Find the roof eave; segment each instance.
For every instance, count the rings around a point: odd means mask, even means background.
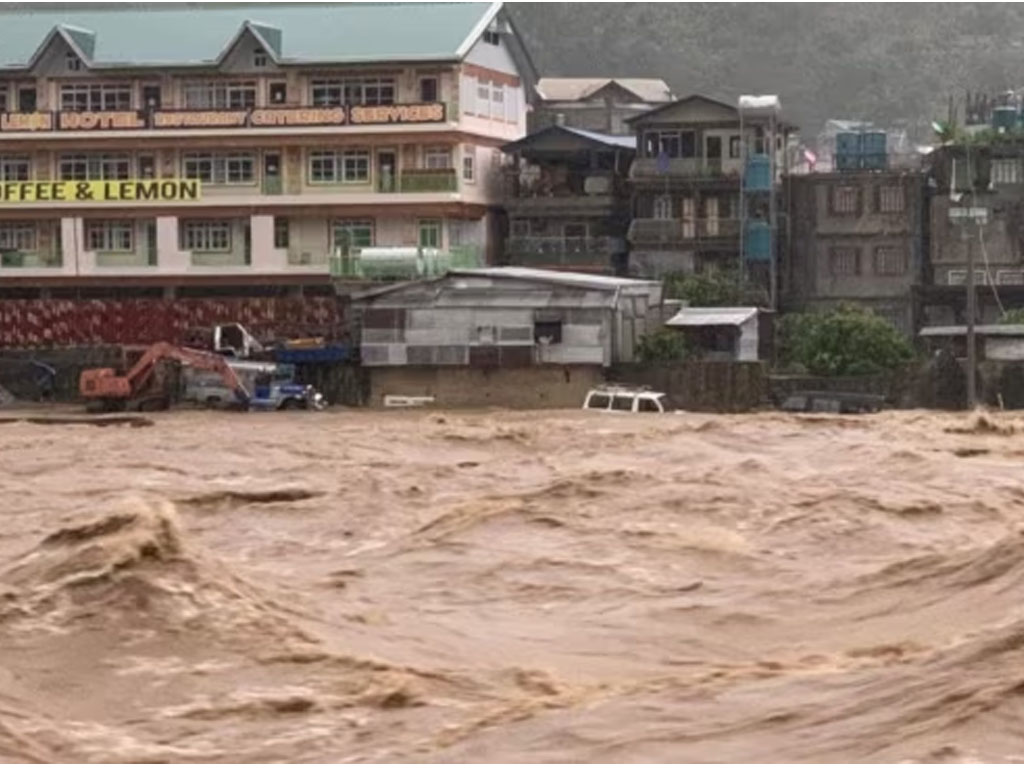
[[[493,1],[488,9],[455,51],[456,57],[461,60],[467,55],[473,46],[500,11],[503,4],[500,0]]]

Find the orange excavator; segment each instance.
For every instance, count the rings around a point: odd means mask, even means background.
[[[80,394],[89,404],[89,410],[121,411],[130,410],[157,410],[169,407],[170,395],[165,388],[151,386],[157,366],[162,360],[174,360],[200,369],[218,372],[229,389],[233,391],[240,405],[247,406],[251,398],[238,376],[223,356],[215,353],[180,347],[161,341],[149,347],[132,367],[122,376],[117,375],[115,369],[105,368],[83,370],[80,377]]]

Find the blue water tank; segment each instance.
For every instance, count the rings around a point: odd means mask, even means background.
[[[993,109],[991,121],[993,128],[1011,130],[1015,127],[1018,119],[1018,114],[1017,109],[1013,107],[1001,106]]]
[[[755,220],[747,223],[744,239],[744,257],[746,261],[757,262],[767,262],[771,260],[772,243],[771,232],[768,222]]]
[[[744,189],[748,191],[767,191],[772,188],[771,159],[766,155],[755,154],[748,158],[744,180]]]

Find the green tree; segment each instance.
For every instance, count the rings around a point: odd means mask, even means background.
[[[653,333],[646,334],[640,338],[636,351],[638,360],[643,363],[655,363],[678,362],[686,359],[688,352],[686,340],[682,333],[668,328],[663,328]]]
[[[665,277],[665,298],[685,300],[692,306],[735,306],[741,303],[741,292],[737,275],[732,272],[718,272],[711,274],[689,274],[677,273]]]
[[[1015,325],[1020,324],[1024,324],[1024,308],[1016,308],[1005,312],[1000,320],[1000,324]]]
[[[844,304],[835,309],[818,313],[793,314],[785,316],[780,323],[780,357],[784,362],[801,364],[810,374],[822,376],[862,375],[885,372],[896,368],[912,360],[913,352],[908,342],[889,322],[870,311],[853,305]]]

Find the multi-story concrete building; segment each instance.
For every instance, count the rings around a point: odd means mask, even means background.
[[[966,321],[966,281],[970,248],[973,252],[979,322],[998,322],[1004,310],[1024,306],[1024,142],[1012,136],[999,136],[993,130],[991,138],[979,135],[971,145],[949,145],[938,148],[931,156],[931,171],[934,187],[930,202],[929,263],[921,293],[925,325],[938,326],[962,324]],[[951,218],[951,213],[969,208],[984,209],[987,219],[980,227],[965,219]]]
[[[627,180],[628,170],[635,154],[635,139],[631,136],[617,136],[561,126],[550,126],[502,148],[511,157],[505,175],[505,207],[508,213],[510,237],[506,240],[505,259],[507,264],[607,273],[624,274],[627,267],[626,233],[630,218],[630,198]]]
[[[551,126],[558,125],[614,135],[632,134],[632,129],[628,123],[629,119],[672,101],[673,96],[669,87],[663,80],[650,78],[574,78],[546,77],[539,80],[536,87],[537,98],[530,116],[529,126],[531,133]]]
[[[788,312],[830,307],[846,301],[869,307],[910,337],[919,321],[915,311],[914,293],[922,284],[927,256],[923,249],[926,234],[925,177],[921,172],[904,170],[856,171],[792,175],[785,179],[782,197],[787,208],[788,229],[781,262],[782,308]]]
[[[495,253],[491,209],[499,200],[500,146],[525,134],[527,95],[534,84],[532,66],[499,3],[256,4],[90,9],[0,11],[0,292],[38,295],[66,289],[137,289],[139,293],[218,290],[222,293],[272,284],[306,286],[329,283],[331,268],[347,270],[362,248],[396,246],[429,250],[439,264],[451,253],[481,261]]]
[[[777,210],[774,195],[785,167],[787,137],[794,129],[780,121],[777,98],[756,96],[769,106],[767,111],[760,109],[761,100],[750,102],[757,108],[744,115],[738,107],[695,94],[629,119],[637,137],[637,156],[629,173],[633,188],[633,219],[629,232],[631,273],[649,276],[768,264],[774,260]],[[770,279],[765,270],[764,283]]]

